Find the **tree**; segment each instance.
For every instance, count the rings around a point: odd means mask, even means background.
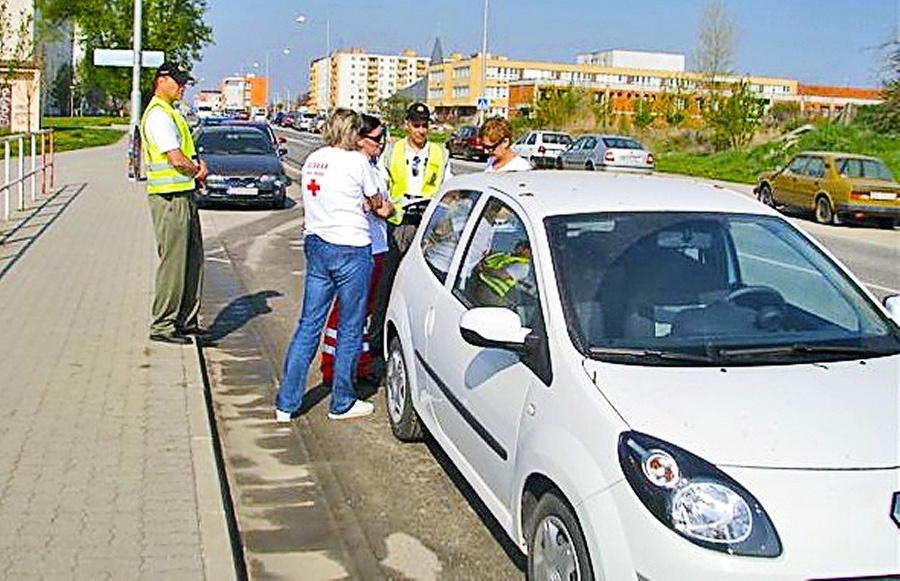
[[[723,81],[722,77],[733,73],[734,61],[737,39],[737,29],[735,21],[727,11],[724,0],[712,0],[707,6],[701,18],[699,29],[698,43],[694,55],[694,69],[702,74],[707,88],[712,91],[716,91],[719,84]]]
[[[713,144],[718,150],[729,148],[736,149],[748,145],[752,139],[760,124],[764,111],[764,106],[760,99],[751,91],[749,81],[742,80],[732,85],[730,94],[719,94],[714,96],[705,112],[706,119],[713,130]]]
[[[885,70],[886,74],[883,91],[884,102],[878,105],[863,108],[857,117],[860,122],[880,132],[900,133],[900,38],[884,44],[887,54]]]
[[[584,91],[574,88],[557,88],[553,87],[544,90],[537,101],[534,114],[538,127],[561,130],[574,120],[587,108],[586,97]]]
[[[142,49],[164,51],[167,59],[178,62],[188,69],[200,57],[202,49],[213,42],[211,27],[202,20],[207,6],[207,0],[143,0],[142,21]],[[131,49],[133,45],[133,0],[37,0],[44,19],[53,22],[68,18],[78,24],[89,56],[96,48]],[[81,83],[102,88],[111,100],[113,107],[118,108],[129,100],[131,89],[131,69],[123,67],[95,67],[89,57],[79,75]],[[142,86],[149,88],[154,73],[153,69],[142,69]]]
[[[642,97],[640,97],[635,101],[634,124],[635,126],[642,130],[645,129],[653,123],[655,116],[651,103]]]

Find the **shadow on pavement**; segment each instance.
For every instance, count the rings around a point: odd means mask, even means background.
[[[243,326],[254,317],[272,312],[272,308],[268,305],[268,299],[282,296],[282,293],[274,290],[265,290],[236,298],[228,303],[216,316],[212,324],[209,328],[209,334],[204,340],[204,345],[209,345],[218,341]]]

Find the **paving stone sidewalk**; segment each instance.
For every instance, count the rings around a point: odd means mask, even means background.
[[[156,256],[144,184],[125,179],[125,143],[57,155],[55,190],[11,223],[0,222],[0,537],[0,579],[231,579],[235,571],[213,454],[196,347],[150,343],[147,338]]]

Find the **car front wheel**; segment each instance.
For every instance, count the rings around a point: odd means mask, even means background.
[[[408,372],[399,338],[393,337],[389,344],[389,351],[386,366],[386,373],[385,377],[387,414],[389,419],[392,431],[396,438],[402,441],[418,441],[424,437],[424,430],[419,417],[413,406]]]
[[[776,204],[772,192],[771,188],[768,184],[764,184],[760,186],[758,196],[758,200],[762,203],[770,207],[774,208]]]
[[[553,492],[546,492],[537,503],[529,532],[528,556],[527,571],[529,580],[554,580],[559,579],[589,581],[594,579],[586,543],[578,521],[569,505]]]

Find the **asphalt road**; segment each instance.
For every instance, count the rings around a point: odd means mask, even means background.
[[[348,553],[361,564],[354,569],[365,576],[367,560],[380,563],[380,574],[390,578],[502,579],[523,577],[523,560],[440,451],[430,444],[399,444],[391,434],[384,410],[383,389],[373,396],[377,412],[372,420],[353,422],[354,426],[336,426],[325,418],[324,392],[314,390],[313,397],[318,404],[294,425],[295,445],[303,448],[311,464],[327,470],[332,486],[324,488],[333,506],[352,505],[352,518],[331,515],[361,539]],[[237,293],[247,296],[278,290],[269,297],[266,313],[258,318],[259,340],[266,345],[264,351],[271,369],[279,369],[299,311],[304,267],[299,242],[302,230],[302,208],[294,203],[287,210],[204,210],[204,223],[215,224],[216,240],[234,271],[229,282]],[[823,227],[802,216],[789,219],[813,235],[850,268],[880,298],[889,294],[900,294],[900,230],[887,231],[869,227]],[[285,162],[290,176],[297,181],[301,164],[309,152],[322,143],[318,136],[290,131],[278,131],[288,138]],[[453,160],[454,173],[479,171],[483,164]],[[297,182],[288,191],[293,200],[301,198]],[[729,186],[749,194],[749,186]]]

